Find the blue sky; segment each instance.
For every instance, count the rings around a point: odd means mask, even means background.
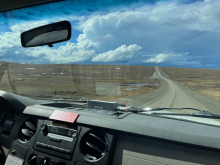
[[[219,47],[220,43],[220,0],[214,0],[197,1],[193,0],[181,0],[177,1],[171,0],[132,0],[122,1],[116,0],[100,1],[102,0],[90,1],[85,0],[77,1],[73,1],[69,0],[64,2],[60,2],[7,12],[0,14],[0,38],[1,42],[0,49],[0,61],[32,63],[68,63],[91,64],[113,64],[136,65],[150,65],[180,67],[207,68],[220,68],[220,51]],[[72,28],[72,37],[69,41],[57,44],[52,48],[46,46],[33,48],[22,48],[20,42],[20,33],[35,27],[63,20],[67,20],[71,22]]]

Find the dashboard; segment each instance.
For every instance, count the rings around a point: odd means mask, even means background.
[[[0,110],[1,114],[0,112],[0,134],[2,134],[9,135],[18,115],[18,113],[17,112],[13,110],[13,108],[2,99],[0,99],[0,108],[1,106]]]
[[[57,103],[50,101],[43,101],[35,100],[9,93],[0,91],[0,128],[1,132],[0,139],[0,144],[4,151],[5,161],[5,165],[103,165],[129,165],[142,165],[147,164],[151,165],[168,164],[194,165],[197,164],[219,164],[220,160],[220,127],[216,126],[187,121],[148,115],[143,115],[128,113],[120,113],[112,110],[112,107],[117,106],[113,103],[94,101],[90,103]]]

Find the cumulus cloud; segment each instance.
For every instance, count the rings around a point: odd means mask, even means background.
[[[167,60],[172,58],[182,56],[180,54],[168,53],[160,53],[162,54],[154,55],[155,56],[148,59],[143,60],[143,62],[150,63],[157,63],[155,64],[160,63],[161,63]],[[188,54],[188,52],[184,53],[187,54]]]
[[[60,61],[67,63],[70,61],[73,62],[77,62],[87,60],[87,59],[95,54],[95,50],[94,49],[90,49],[92,43],[86,43],[88,44],[82,43],[84,44],[79,44],[69,43],[68,41],[67,45],[59,47],[59,48],[56,55],[52,61],[52,62],[56,62],[56,63]]]
[[[67,44],[59,47],[58,49],[52,49],[48,47],[40,47],[28,48],[24,48],[19,44],[21,43],[16,43],[10,42],[8,40],[4,40],[9,42],[3,42],[0,46],[0,56],[2,56],[2,58],[11,59],[9,58],[16,60],[13,55],[18,55],[19,53],[20,60],[33,58],[31,62],[43,63],[47,62],[52,63],[63,63],[78,62],[83,61],[92,56],[95,54],[95,50],[91,48],[94,45],[88,41],[90,40],[83,41],[85,42],[75,44],[73,43],[67,42]],[[9,36],[13,38],[15,33],[11,33],[6,35]],[[0,40],[6,37],[4,36],[0,36]],[[19,37],[18,34],[17,37]]]
[[[42,26],[50,23],[49,22],[49,21],[44,20],[42,21],[36,21],[20,22],[10,26],[9,28],[14,32],[20,33],[31,29],[37,27]]]
[[[107,34],[102,37],[105,39],[110,39],[114,37],[110,34]]]
[[[150,63],[160,63],[165,61],[171,56],[168,54],[159,54],[154,57],[152,57],[149,59],[143,60],[143,62]]]
[[[187,56],[189,53],[190,52],[181,53],[177,53],[171,52],[169,53],[165,52],[163,53],[152,55],[146,55],[149,56],[153,56],[150,58],[144,59],[143,62],[148,63],[153,63],[157,65],[158,65],[162,64],[166,66],[168,63],[169,65],[170,66],[178,66],[183,67],[187,66],[202,67],[202,65],[200,61],[198,60],[194,60],[187,58]]]
[[[74,43],[67,42],[66,45],[63,45],[58,48],[40,47],[28,48],[24,48],[21,46],[20,35],[22,32],[36,27],[44,25],[49,23],[48,21],[44,21],[34,22],[30,21],[32,22],[26,22],[20,23],[13,25],[10,26],[11,32],[6,32],[1,34],[0,36],[0,40],[5,42],[0,43],[0,56],[2,56],[2,59],[5,59],[9,61],[13,61],[13,60],[17,61],[18,53],[20,58],[19,60],[22,61],[27,62],[27,60],[32,60],[28,62],[41,63],[63,63],[78,62],[83,61],[92,56],[95,54],[95,48],[97,43],[92,41],[87,38],[86,38],[84,34],[80,34],[78,37],[77,41],[78,41],[76,44]]]
[[[47,12],[43,10],[27,10],[21,13],[12,13],[20,19],[24,18],[32,19],[27,22],[22,21],[18,23],[9,25],[10,32],[0,33],[0,40],[3,41],[0,46],[0,55],[2,59],[6,56],[12,60],[15,60],[14,56],[18,50],[20,59],[27,59],[31,62],[36,61],[40,62],[63,63],[79,62],[82,61],[110,62],[114,63],[116,61],[127,60],[129,64],[141,64],[150,63],[171,65],[209,66],[213,63],[219,65],[220,59],[208,55],[219,54],[220,36],[220,26],[219,13],[220,1],[216,0],[207,2],[199,1],[191,3],[183,3],[180,2],[168,1],[158,3],[154,3],[150,5],[146,3],[140,7],[123,8],[111,10],[101,11],[92,12],[84,11],[77,13],[69,8],[69,2],[62,2],[62,8],[57,6],[60,10],[52,16]],[[63,19],[71,20],[73,29],[75,28],[82,33],[78,37],[76,43],[66,43],[59,47],[53,48],[44,47],[24,49],[20,45],[20,33],[31,28]],[[147,54],[153,55],[151,58],[147,58],[142,55]],[[178,54],[166,52],[187,52]],[[50,15],[52,17],[47,19],[46,15]],[[203,59],[203,56],[210,58]]]
[[[133,45],[128,45],[130,46],[122,45],[123,46],[116,48],[118,49],[108,51],[108,52],[101,53],[96,56],[92,59],[92,61],[97,62],[108,62],[120,60],[125,60],[129,59],[133,57],[135,52],[140,50],[141,48],[141,47],[135,44]]]
[[[18,46],[20,43],[20,33],[16,32],[5,32],[7,33],[2,33],[4,34],[0,35],[0,41],[4,41],[5,42],[1,42],[0,47],[0,56],[2,56],[6,55],[7,52],[14,47]]]
[[[196,57],[202,55],[206,56],[215,52],[219,52],[218,47],[220,40],[216,39],[220,36],[219,30],[220,22],[218,18],[219,13],[220,1],[212,1],[209,3],[205,3],[201,1],[193,3],[180,3],[172,1],[169,1],[165,3],[160,3],[153,5],[148,5],[138,8],[108,13],[103,15],[97,13],[91,16],[86,20],[80,22],[77,28],[83,31],[85,37],[93,41],[98,41],[99,50],[103,56],[102,52],[106,52],[110,49],[112,50],[119,45],[127,45],[136,44],[142,47],[141,51],[139,51],[139,54],[155,54],[159,56],[147,60],[161,63],[166,61],[170,61],[165,65],[171,65],[171,63],[177,65],[189,65],[193,67],[198,66],[202,66],[200,57],[193,61],[190,60],[191,56]],[[159,53],[164,51],[173,52],[181,52],[190,51],[190,54],[186,52],[185,55],[180,57],[173,54]],[[141,56],[135,56],[135,58],[131,58],[128,63],[139,62],[146,62],[146,59],[141,58]],[[204,63],[208,63],[207,59]]]
[[[39,59],[39,62],[44,62],[42,61],[53,63],[62,63],[79,62],[83,61],[92,56],[95,54],[95,50],[91,49],[87,49],[82,47],[82,45],[68,42],[66,45],[62,46],[61,46],[57,49],[52,49],[48,47],[43,47],[29,48],[24,52],[27,56],[37,58]]]

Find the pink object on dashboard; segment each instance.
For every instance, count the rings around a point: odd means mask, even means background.
[[[49,118],[50,119],[62,121],[72,123],[74,123],[79,115],[78,113],[77,113],[66,111],[55,110]]]

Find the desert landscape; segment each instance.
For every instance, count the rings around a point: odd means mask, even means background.
[[[156,90],[160,88],[163,82],[160,78],[154,78],[152,77],[155,71],[155,67],[149,66],[110,65],[87,65],[65,64],[32,64],[16,63],[0,62],[0,90],[2,90],[21,95],[37,99],[44,99],[63,98],[75,96],[83,96],[91,99],[106,100],[112,101],[118,98],[125,98],[152,93]],[[170,79],[175,81],[202,95],[214,100],[220,101],[220,70],[210,69],[179,68],[165,67],[161,67],[164,73],[168,75]]]
[[[187,68],[179,68],[165,67],[161,67],[161,68],[169,77],[171,79],[177,82],[202,95],[214,100],[219,101],[220,101],[220,70],[216,69],[207,69]]]
[[[66,65],[60,64],[34,64],[14,63],[0,62],[0,90],[2,90],[29,97],[37,99],[42,99],[63,98],[75,96],[83,96],[91,99],[108,100],[110,101],[119,98],[129,97],[144,94],[151,93],[160,87],[161,83],[160,79],[151,78],[155,71],[155,68],[150,66],[138,66],[116,65],[78,65],[70,64]]]

